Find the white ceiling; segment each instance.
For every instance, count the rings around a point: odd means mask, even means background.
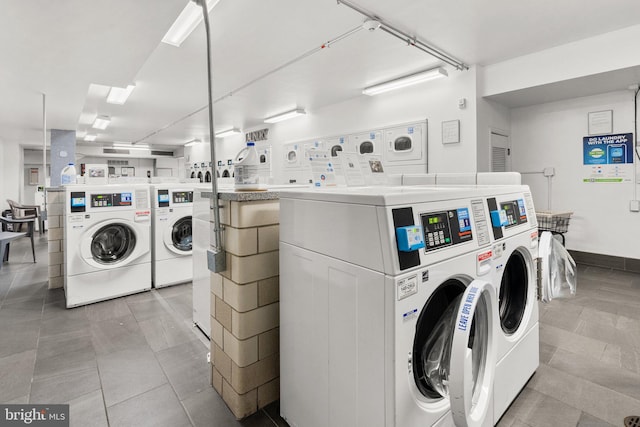
[[[188,1],[184,0],[112,0],[105,2],[86,0],[0,0],[0,139],[21,141],[27,145],[41,141],[42,111],[41,93],[47,93],[47,128],[76,129],[83,136],[96,114],[111,116],[112,122],[107,130],[98,132],[98,142],[141,141],[158,146],[176,146],[194,138],[207,139],[205,38],[203,24],[178,48],[158,42]],[[485,65],[640,23],[640,2],[625,0],[579,0],[516,2],[509,0],[459,0],[451,3],[433,0],[355,0],[357,4],[391,24],[442,49],[466,63]],[[300,106],[308,111],[361,95],[362,87],[439,64],[437,60],[380,31],[369,32],[362,30],[281,70],[216,103],[214,111],[216,132],[233,127],[243,129],[261,124],[262,118]],[[364,17],[334,0],[221,0],[211,13],[215,100],[297,57],[361,25]],[[105,101],[106,86],[125,86],[135,82],[136,88],[125,106],[109,105]],[[513,107],[529,102],[546,102],[541,90],[533,94],[515,93],[497,100]],[[636,72],[620,73],[619,80],[638,77]],[[574,81],[570,94],[581,88]],[[601,79],[604,85],[611,86],[611,79]],[[547,96],[561,93],[556,87]]]

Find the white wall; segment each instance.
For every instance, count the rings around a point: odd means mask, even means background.
[[[21,202],[21,195],[23,171],[22,160],[23,156],[21,147],[18,142],[10,141],[2,141],[2,147],[3,155],[0,174],[2,178],[1,182],[2,190],[2,197],[0,200],[0,206],[4,209],[9,208],[5,199],[10,199]]]
[[[496,132],[500,134],[510,136],[510,112],[507,107],[479,97],[477,100],[477,169],[478,172],[491,172],[491,135],[492,131]]]
[[[306,116],[275,124],[261,126],[251,129],[244,129],[245,132],[270,126],[268,143],[272,146],[272,158],[275,184],[285,182],[282,175],[283,145],[286,143],[369,130],[414,121],[428,120],[428,158],[430,172],[476,172],[476,69],[463,72],[449,71],[449,78],[438,80],[388,93],[372,97],[361,95],[347,101],[312,111],[308,111]],[[217,158],[222,159],[235,158],[236,153],[244,146],[244,135],[225,138],[217,144]],[[445,145],[441,144],[441,122],[456,119],[460,119],[461,143]],[[458,109],[459,98],[466,98],[468,104],[465,109]]]
[[[583,166],[582,138],[588,135],[587,114],[594,111],[613,110],[613,133],[633,133],[633,97],[630,90],[527,107],[511,109],[512,164],[515,171],[528,171],[541,170],[545,167],[555,167],[556,175],[553,179],[552,196],[552,210],[574,210],[566,240],[568,248],[581,251],[640,259],[640,213],[629,212],[629,202],[634,196],[634,183],[610,184],[583,183],[582,179],[588,177]],[[545,210],[548,196],[546,180],[539,176],[524,176],[523,181],[531,186],[537,208]]]

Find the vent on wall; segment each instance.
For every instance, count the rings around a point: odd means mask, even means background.
[[[506,172],[507,149],[502,147],[495,147],[495,145],[492,149],[492,153],[491,172]]]
[[[168,156],[173,157],[174,153],[171,151],[162,151],[152,150],[151,153],[151,155],[160,156]]]
[[[124,155],[130,154],[130,150],[126,149],[121,149],[107,148],[103,148],[103,153],[106,154],[126,154]]]
[[[129,164],[128,161],[129,160],[108,160],[107,163],[108,165],[112,165],[117,166],[115,165],[121,166],[125,165],[125,166]]]

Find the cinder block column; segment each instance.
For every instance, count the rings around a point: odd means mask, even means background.
[[[64,287],[64,223],[63,219],[64,213],[64,200],[65,194],[63,188],[48,188],[46,191],[47,209],[48,231],[47,235],[48,239],[48,251],[49,265],[48,288],[51,289]]]
[[[212,384],[238,419],[244,418],[279,398],[279,200],[235,201],[223,200],[221,220],[225,227],[224,240],[227,253],[227,270],[219,274],[212,273],[211,284],[211,328]]]

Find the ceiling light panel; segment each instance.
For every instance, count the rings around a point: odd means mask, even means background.
[[[233,135],[240,134],[241,132],[239,129],[235,128],[220,132],[215,134],[215,137],[220,138],[222,138]]]
[[[177,47],[179,47],[200,23],[203,19],[201,7],[191,0],[185,7],[163,38],[161,42]],[[220,0],[207,0],[207,9],[209,13]]]
[[[417,73],[365,88],[363,94],[371,96],[398,89],[435,79],[448,77],[448,74],[444,68],[441,67]]]
[[[130,95],[135,88],[135,85],[128,85],[126,88],[112,87],[109,92],[106,102],[110,104],[123,105],[127,100]]]
[[[294,118],[306,114],[305,109],[294,109],[296,110],[289,111],[284,113],[269,117],[264,119],[264,123],[275,123]]]
[[[111,120],[108,116],[97,116],[92,125],[93,128],[102,130],[106,129],[109,125]]]
[[[91,142],[96,140],[97,136],[98,135],[92,134],[86,134],[84,138],[84,142],[85,141]]]

